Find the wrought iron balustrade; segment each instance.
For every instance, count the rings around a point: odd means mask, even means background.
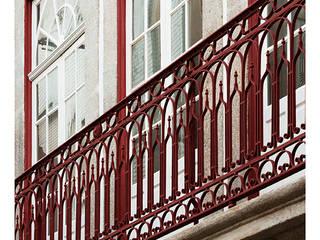
[[[305,78],[304,66],[305,50],[304,0],[275,1],[267,0],[258,0],[230,21],[186,53],[100,117],[34,165],[15,180],[16,239],[156,239],[187,224],[198,221],[203,217],[227,206],[232,207],[241,199],[258,195],[261,190],[305,168],[304,146],[305,142],[304,92]]]

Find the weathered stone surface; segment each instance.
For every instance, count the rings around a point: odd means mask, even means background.
[[[15,94],[15,150],[15,177],[19,176],[24,170],[24,29],[20,26],[24,26],[24,1],[15,0],[15,90],[14,88]]]
[[[198,239],[215,240],[226,239],[230,240],[249,239],[261,239],[252,237],[267,230],[272,234],[282,230],[284,235],[288,226],[297,225],[304,226],[305,204],[305,178],[303,177],[298,180],[285,187],[274,189],[263,195],[248,201],[246,201],[222,212],[215,213],[208,216],[199,221],[197,225],[190,225],[184,229],[179,230],[179,234],[175,234],[163,239],[172,240],[194,240]],[[263,234],[260,236],[267,237],[267,235]],[[278,230],[274,227],[278,226]],[[270,231],[272,228],[274,232]]]

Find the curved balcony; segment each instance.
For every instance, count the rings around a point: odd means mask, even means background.
[[[304,0],[291,0],[282,5],[270,0],[259,0],[228,22],[85,128],[34,165],[15,180],[16,226],[16,239],[108,239],[156,239],[199,219],[220,209],[235,206],[241,199],[257,197],[267,188],[305,168],[305,94],[305,76],[304,67],[305,51]]]

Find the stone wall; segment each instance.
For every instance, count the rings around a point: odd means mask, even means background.
[[[15,155],[15,177],[19,176],[24,170],[24,27],[24,1],[19,0],[15,0],[15,64],[15,81],[15,90],[15,149],[14,147]]]

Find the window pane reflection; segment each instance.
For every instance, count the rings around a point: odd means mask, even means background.
[[[132,46],[132,87],[134,87],[136,86],[143,81],[144,81],[145,77],[145,69],[144,64],[145,60],[144,49],[144,38],[143,38],[140,40]]]
[[[38,160],[39,160],[46,155],[46,121],[44,120],[37,125],[37,152]]]
[[[65,124],[65,128],[66,138],[68,138],[74,134],[75,132],[76,117],[75,100],[75,94],[66,101],[65,116],[66,117]]]
[[[160,70],[161,64],[160,37],[160,26],[158,26],[150,32],[148,33],[147,40],[147,45],[148,63],[147,67],[148,69],[148,77],[159,70]]]
[[[173,60],[175,59],[182,54],[185,50],[185,6],[183,6],[173,14],[171,20],[171,59]]]
[[[144,30],[144,0],[133,0],[133,28],[132,26],[133,34],[133,39],[134,39],[141,34]]]
[[[49,123],[48,130],[48,152],[50,152],[55,149],[58,145],[58,111],[56,111],[50,115],[48,119],[48,125]]]
[[[37,93],[37,119],[39,119],[45,115],[46,113],[46,84],[45,77],[38,82],[36,89]]]
[[[148,27],[150,27],[155,23],[160,20],[160,0],[149,0],[148,3]]]
[[[48,111],[50,112],[58,103],[58,72],[56,67],[53,71],[48,74]]]

